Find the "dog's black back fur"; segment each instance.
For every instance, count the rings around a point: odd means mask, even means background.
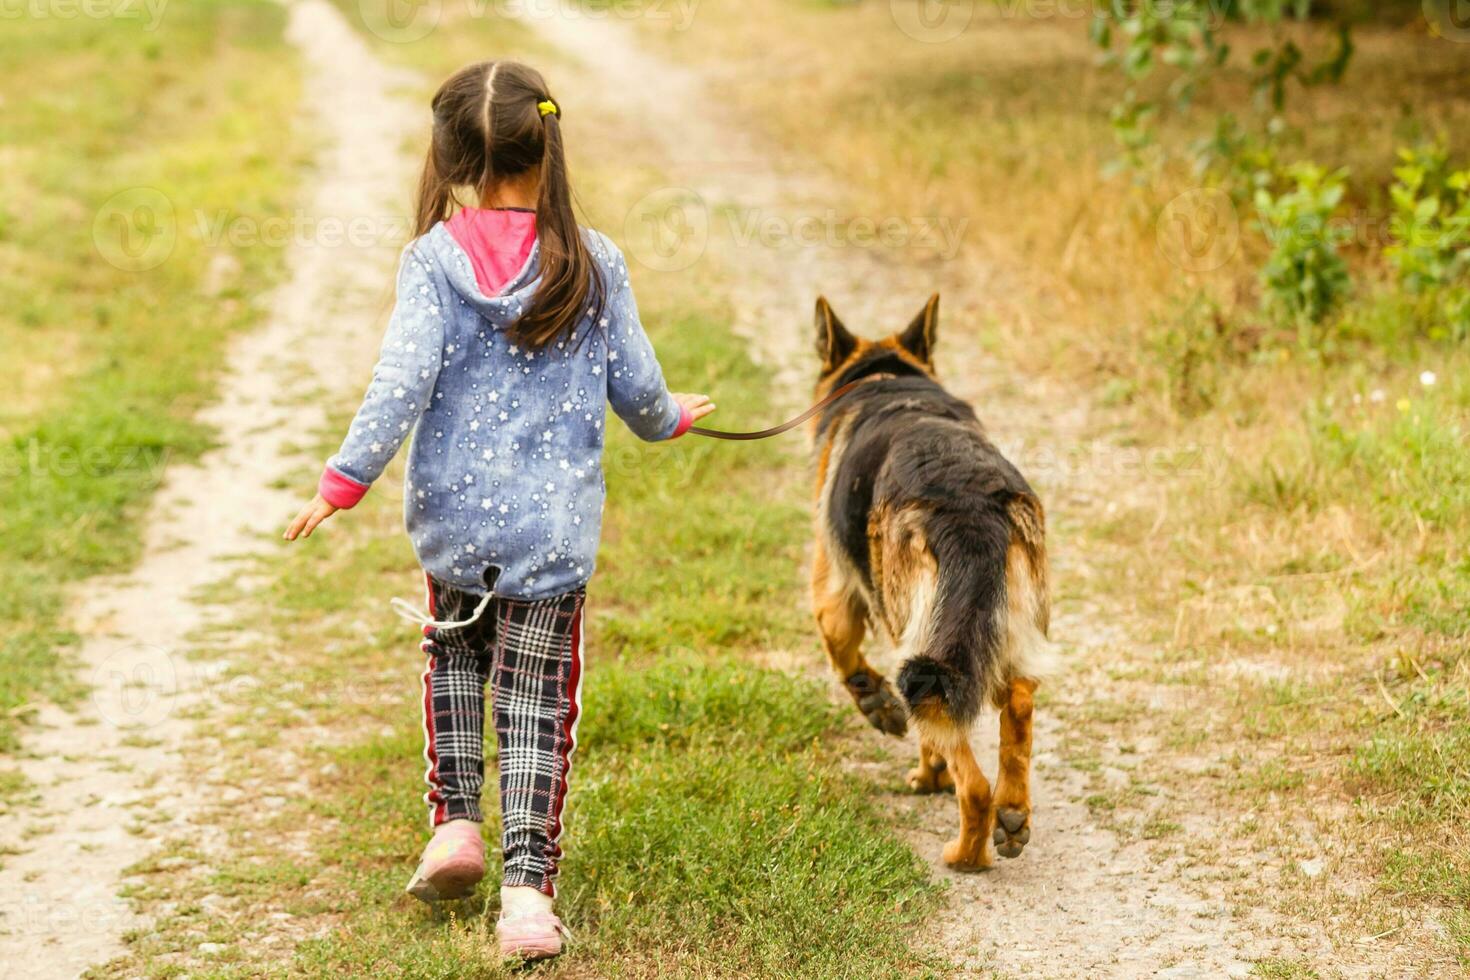
[[[1013,530],[1010,506],[1018,497],[1035,497],[1027,481],[986,437],[972,408],[946,391],[935,379],[891,351],[878,347],[845,368],[833,382],[834,387],[851,380],[885,374],[854,389],[828,407],[818,426],[819,440],[829,426],[843,420],[845,448],[835,466],[826,510],[832,537],[858,572],[869,595],[881,602],[881,583],[874,582],[869,543],[871,514],[912,508],[922,515],[922,532],[943,575],[925,648],[906,662],[897,679],[899,692],[913,709],[927,698],[940,697],[954,720],[964,722],[977,715],[992,681],[1003,621],[1006,557]]]

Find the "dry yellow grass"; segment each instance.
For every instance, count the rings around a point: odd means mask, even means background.
[[[744,109],[787,142],[860,180],[870,196],[857,204],[868,213],[964,215],[972,219],[966,244],[1024,276],[1036,293],[1057,299],[1065,343],[1037,353],[1038,362],[1054,369],[1057,350],[1065,347],[1075,368],[1111,371],[1138,367],[1130,349],[1162,299],[1206,288],[1226,304],[1253,297],[1253,275],[1264,245],[1246,228],[1235,260],[1207,273],[1185,273],[1160,246],[1158,220],[1166,203],[1201,184],[1184,165],[1168,166],[1138,186],[1100,174],[1115,152],[1106,113],[1121,91],[1120,80],[1098,67],[1083,17],[1020,17],[982,4],[966,32],[942,44],[917,43],[896,27],[889,4],[822,5],[756,0],[737,9],[708,4],[682,33],[669,30],[673,22],[649,18],[676,52],[715,62]],[[1383,184],[1398,145],[1444,133],[1463,154],[1470,145],[1470,106],[1448,81],[1470,72],[1470,48],[1407,31],[1361,30],[1348,86],[1295,93],[1285,118],[1297,130],[1282,153],[1351,167],[1355,175],[1355,222],[1366,239],[1382,238]],[[1200,101],[1201,120],[1221,107],[1249,113],[1248,79],[1239,71],[1223,77]],[[1323,49],[1332,43],[1319,32],[1298,30],[1303,45]],[[1185,124],[1165,119],[1164,133],[1178,138]],[[1239,34],[1228,39],[1243,50],[1259,39]]]

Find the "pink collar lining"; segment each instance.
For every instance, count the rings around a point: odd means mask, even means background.
[[[447,230],[469,257],[480,289],[487,296],[496,296],[524,268],[536,242],[535,214],[529,211],[464,207],[446,222]]]

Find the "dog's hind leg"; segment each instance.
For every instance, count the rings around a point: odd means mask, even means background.
[[[961,822],[959,836],[945,846],[942,856],[945,864],[956,870],[965,871],[981,870],[990,866],[991,862],[987,849],[994,814],[990,785],[980,768],[966,737],[957,731],[955,741],[945,745],[944,751],[954,778]]]
[[[995,797],[996,819],[993,836],[997,851],[1002,857],[1011,858],[1019,856],[1030,839],[1030,815],[1029,776],[1032,742],[1033,697],[1037,682],[1027,678],[1017,678],[1011,681],[1007,701],[1001,706],[1000,723],[999,773]]]
[[[910,789],[917,793],[931,793],[954,789],[955,781],[944,757],[931,742],[921,737],[919,764],[907,774],[907,783]]]
[[[865,660],[860,651],[866,630],[867,610],[860,596],[832,588],[829,559],[819,537],[813,564],[812,589],[813,610],[829,660],[861,712],[874,727],[885,733],[901,737],[906,730],[907,712],[890,683]]]

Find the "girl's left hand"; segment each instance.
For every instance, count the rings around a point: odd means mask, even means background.
[[[677,393],[671,393],[676,402],[685,410],[689,412],[693,421],[698,421],[713,412],[716,407],[707,395],[701,394]]]
[[[321,523],[333,514],[339,509],[328,502],[318,493],[309,503],[305,505],[283,534],[286,541],[293,541],[300,537],[309,537]]]

